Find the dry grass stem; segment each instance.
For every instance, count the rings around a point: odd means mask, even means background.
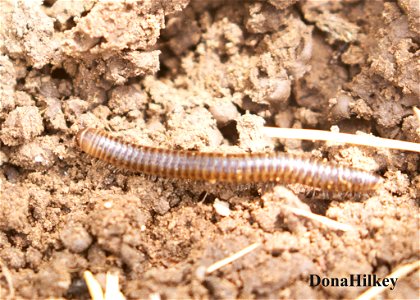
[[[400,266],[393,272],[387,276],[385,277],[388,278],[394,278],[396,277],[400,279],[406,276],[415,270],[420,268],[420,260],[414,262]],[[367,290],[358,297],[357,296],[356,300],[367,300],[372,299],[384,291],[387,287],[382,286],[380,287],[372,287]]]
[[[297,139],[316,141],[317,140],[351,144],[369,146],[379,148],[384,148],[418,152],[420,152],[420,144],[409,142],[382,138],[367,134],[363,135],[359,135],[326,131],[307,129],[284,128],[264,127],[264,131],[266,135],[272,138]]]
[[[89,271],[85,271],[84,274],[84,278],[88,288],[90,295],[93,300],[104,300],[104,295],[102,291],[102,289],[98,281],[94,278],[93,274]]]
[[[9,270],[6,265],[4,265],[0,260],[1,272],[2,274],[5,279],[8,286],[9,293],[6,299],[14,299],[14,295],[15,293],[13,283],[12,276]],[[1,290],[1,286],[0,288]]]
[[[286,210],[287,209],[296,215],[302,216],[307,218],[321,223],[330,229],[335,230],[346,231],[350,231],[356,229],[350,225],[341,223],[320,215],[315,214],[306,210],[301,209],[288,206],[285,206]]]
[[[90,271],[84,271],[84,278],[88,287],[89,292],[93,300],[124,300],[126,299],[119,289],[119,283],[118,274],[113,274],[107,271],[106,278],[106,284],[105,293],[103,292],[101,287],[99,283]]]
[[[254,243],[239,251],[234,254],[219,261],[211,265],[206,269],[206,273],[209,274],[232,262],[249,253],[256,249],[260,246],[260,243]]]
[[[419,123],[420,123],[420,111],[417,107],[413,107],[414,114],[416,117]]]
[[[119,288],[119,279],[118,274],[113,274],[109,272],[108,272],[106,276],[106,283],[105,296],[105,300],[125,300],[124,296],[121,292]]]

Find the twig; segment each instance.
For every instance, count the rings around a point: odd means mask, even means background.
[[[419,268],[420,268],[420,260],[418,260],[418,261],[400,266],[393,272],[387,276],[385,277],[388,278],[395,278],[401,279],[401,277],[404,277],[415,270]],[[363,293],[358,297],[357,296],[356,300],[368,300],[373,298],[383,292],[383,291],[387,288],[383,286],[379,287],[375,286],[370,288]]]
[[[351,225],[345,224],[338,222],[326,217],[319,215],[313,213],[305,210],[293,207],[288,206],[284,206],[286,209],[297,215],[302,216],[321,223],[328,227],[329,228],[335,230],[348,231],[353,230],[355,229]]]
[[[239,251],[234,254],[219,261],[211,265],[206,269],[206,273],[209,274],[230,263],[251,252],[260,246],[260,243],[254,243]]]
[[[308,129],[282,128],[268,127],[264,127],[264,133],[268,136],[272,138],[297,139],[308,140],[318,140],[352,144],[368,146],[379,148],[379,147],[391,149],[405,150],[406,151],[420,152],[420,144],[409,142],[382,138],[371,135],[358,135],[325,131]]]

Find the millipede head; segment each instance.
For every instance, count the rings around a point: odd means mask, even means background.
[[[76,135],[75,140],[76,144],[80,147],[83,140],[83,137],[86,132],[89,129],[87,128],[79,130],[77,134]]]
[[[94,137],[95,133],[97,130],[98,129],[89,128],[86,128],[82,129],[76,134],[75,141],[78,147],[81,149],[86,152],[86,147],[90,147],[91,145],[92,137]]]

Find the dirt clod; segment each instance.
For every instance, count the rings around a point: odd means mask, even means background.
[[[28,106],[24,107],[18,107],[9,113],[1,128],[1,141],[6,145],[10,146],[14,146],[22,144],[41,134],[44,129],[43,120],[38,108],[33,106]]]

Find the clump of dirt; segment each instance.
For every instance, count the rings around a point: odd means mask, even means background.
[[[420,142],[419,121],[412,108],[419,105],[419,11],[415,1],[301,1],[294,0],[246,1],[161,0],[157,1],[38,1],[2,1],[0,15],[0,299],[13,294],[21,298],[87,298],[88,294],[82,273],[90,269],[102,285],[107,271],[118,272],[123,294],[130,298],[150,298],[157,293],[163,298],[352,298],[362,293],[364,287],[309,287],[309,276],[344,277],[354,274],[374,274],[383,277],[402,264],[419,259],[418,210],[420,190],[419,155],[396,151],[293,141],[266,140],[262,132],[263,126],[329,129],[333,126],[343,132],[361,131],[385,137]],[[354,195],[307,195],[314,190],[304,186],[227,185],[153,178],[113,169],[82,154],[74,142],[76,132],[85,126],[106,129],[128,141],[150,146],[198,151],[234,153],[284,151],[327,160],[382,174],[385,183],[374,193],[359,198]],[[354,231],[340,232],[293,214],[287,206],[313,212],[355,227]],[[385,290],[384,298],[419,298],[417,274],[399,280],[394,290]],[[261,246],[246,256],[210,274],[203,272],[206,267],[257,241]],[[224,214],[217,209],[217,203],[224,205]]]

